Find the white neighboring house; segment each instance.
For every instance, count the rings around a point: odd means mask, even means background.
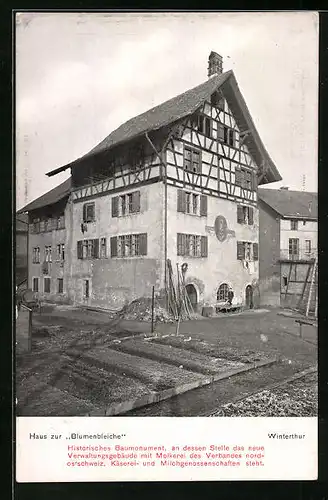
[[[259,243],[259,268],[261,305],[279,305],[289,307],[297,305],[302,292],[309,267],[317,255],[317,236],[318,232],[317,207],[317,192],[291,191],[286,186],[278,190],[258,188],[259,204],[259,224],[260,228]]]

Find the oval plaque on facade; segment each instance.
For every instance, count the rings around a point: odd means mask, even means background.
[[[227,238],[227,222],[224,216],[220,215],[216,217],[214,226],[216,235],[219,241],[222,242]]]

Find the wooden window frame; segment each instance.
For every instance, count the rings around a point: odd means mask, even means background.
[[[184,233],[177,233],[177,255],[179,256],[197,258],[201,258],[208,257],[208,236],[199,235]]]
[[[183,163],[183,167],[186,172],[197,174],[201,174],[201,167],[202,161],[201,150],[191,146],[188,146],[184,145]],[[197,164],[197,168],[195,171],[193,165]],[[187,153],[190,154],[190,158],[187,158]],[[196,156],[198,156],[198,160],[193,159]],[[190,168],[188,168],[188,164],[190,164]]]
[[[96,220],[95,213],[95,202],[87,202],[83,204],[83,222],[86,223],[94,222]],[[92,214],[90,215],[88,214],[88,210],[89,210],[92,209]]]
[[[299,230],[298,229],[298,220],[293,219],[291,220],[290,221],[290,230],[295,231]]]

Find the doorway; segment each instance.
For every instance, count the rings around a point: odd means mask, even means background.
[[[187,284],[189,285],[186,285],[186,291],[189,298],[191,304],[193,308],[194,312],[197,312],[197,292],[195,286],[191,284]]]
[[[254,307],[253,302],[253,289],[251,285],[248,285],[246,288],[245,298],[246,306],[247,308],[251,309]]]

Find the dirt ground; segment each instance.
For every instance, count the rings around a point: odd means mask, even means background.
[[[241,417],[254,416],[254,411],[256,411],[256,416],[263,416],[306,417],[317,416],[318,408],[318,389],[317,372],[279,387],[275,389],[262,391],[239,402],[226,404],[219,411],[212,415],[218,417]]]
[[[100,409],[106,404],[146,395],[155,390],[161,382],[160,378],[169,380],[171,384],[178,384],[180,380],[197,378],[197,364],[206,355],[210,361],[215,360],[227,364],[245,365],[275,356],[291,366],[295,371],[303,369],[316,363],[317,356],[316,339],[316,328],[303,326],[303,339],[299,339],[299,327],[293,318],[280,315],[278,310],[259,310],[210,319],[186,321],[181,323],[179,336],[175,335],[176,324],[157,324],[154,335],[150,333],[150,323],[120,320],[107,313],[79,309],[66,306],[56,307],[44,306],[42,311],[33,315],[32,352],[17,355],[16,387],[17,413],[21,415],[82,415]],[[178,352],[183,360],[190,356],[189,367],[180,366]],[[86,359],[91,353],[98,362],[93,363]],[[132,345],[127,339],[133,338],[138,342]],[[140,369],[144,364],[148,371]],[[148,347],[143,347],[148,338]],[[111,366],[105,364],[110,359]],[[172,355],[167,355],[171,348]]]

